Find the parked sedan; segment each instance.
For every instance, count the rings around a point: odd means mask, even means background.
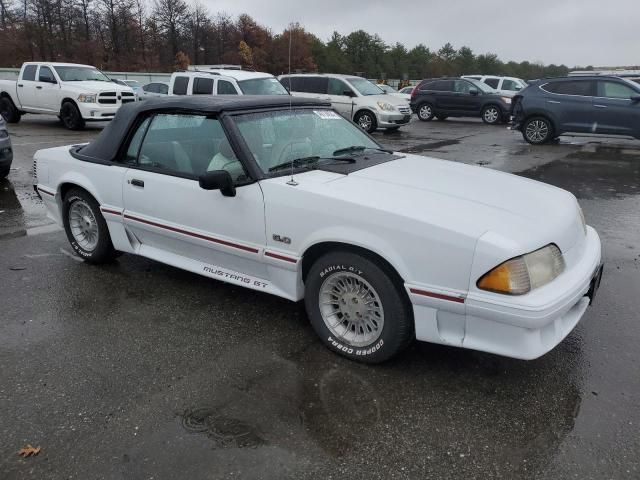
[[[599,76],[587,76],[543,79],[530,86],[514,97],[513,122],[512,128],[521,131],[524,139],[531,144],[543,144],[565,133],[571,132],[629,136],[640,139],[640,85],[632,81],[622,78],[597,75]]]
[[[510,120],[511,101],[510,97],[497,94],[492,88],[477,80],[460,78],[425,79],[412,91],[410,104],[412,111],[417,114],[419,119],[423,121],[430,121],[434,118],[443,120],[450,116],[455,117],[481,117],[485,123],[494,125]]]
[[[139,100],[145,100],[149,98],[160,97],[164,97],[168,95],[169,89],[169,83],[165,82],[153,82],[142,86],[140,91],[138,94]]]
[[[7,177],[9,173],[13,158],[13,154],[11,140],[4,120],[0,115],[0,179]]]
[[[72,249],[89,264],[111,261],[119,251],[140,255],[204,276],[304,303],[312,326],[328,348],[351,359],[372,363],[389,359],[416,339],[525,359],[536,358],[553,348],[575,327],[593,298],[601,278],[601,247],[597,231],[586,225],[576,198],[566,190],[485,168],[385,150],[361,129],[319,100],[285,96],[183,97],[133,103],[122,108],[111,125],[90,144],[45,149],[35,153],[37,171],[46,171],[37,186],[51,217],[64,227]]]

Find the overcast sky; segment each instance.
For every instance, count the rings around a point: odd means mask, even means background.
[[[399,41],[410,48],[421,42],[433,50],[450,41],[457,49],[464,44],[471,47],[475,53],[495,52],[503,60],[525,60],[559,64],[607,66],[640,64],[640,0],[537,0],[533,2],[497,0],[288,0],[201,0],[212,13],[223,11],[234,16],[241,13],[247,13],[260,23],[279,32],[292,21],[298,21],[308,30],[326,41],[334,30],[344,34],[361,29],[373,34],[377,32],[388,45]]]

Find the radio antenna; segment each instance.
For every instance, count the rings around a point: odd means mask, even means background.
[[[292,107],[291,84],[291,62],[292,44],[293,22],[289,23],[289,39],[288,62],[288,69],[289,77],[288,75],[289,89],[289,106],[290,118],[292,114]],[[292,154],[291,161],[290,178],[287,184],[293,186],[297,186],[298,182],[295,181],[294,176],[294,159]],[[293,146],[292,143],[289,144],[292,153]]]

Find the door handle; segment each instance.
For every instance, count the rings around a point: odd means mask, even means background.
[[[595,104],[594,107],[597,108],[609,108],[605,105],[601,105]]]
[[[17,86],[22,88],[23,86],[23,84],[17,84]]]
[[[136,179],[133,179],[130,181],[131,185],[139,187],[144,188],[144,181]]]
[[[40,86],[36,86],[36,89],[41,89],[44,87]]]

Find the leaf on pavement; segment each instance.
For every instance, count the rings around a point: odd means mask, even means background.
[[[27,443],[26,447],[21,448],[18,452],[19,456],[26,457],[35,456],[39,454],[41,450],[41,447],[34,448],[34,447]]]

